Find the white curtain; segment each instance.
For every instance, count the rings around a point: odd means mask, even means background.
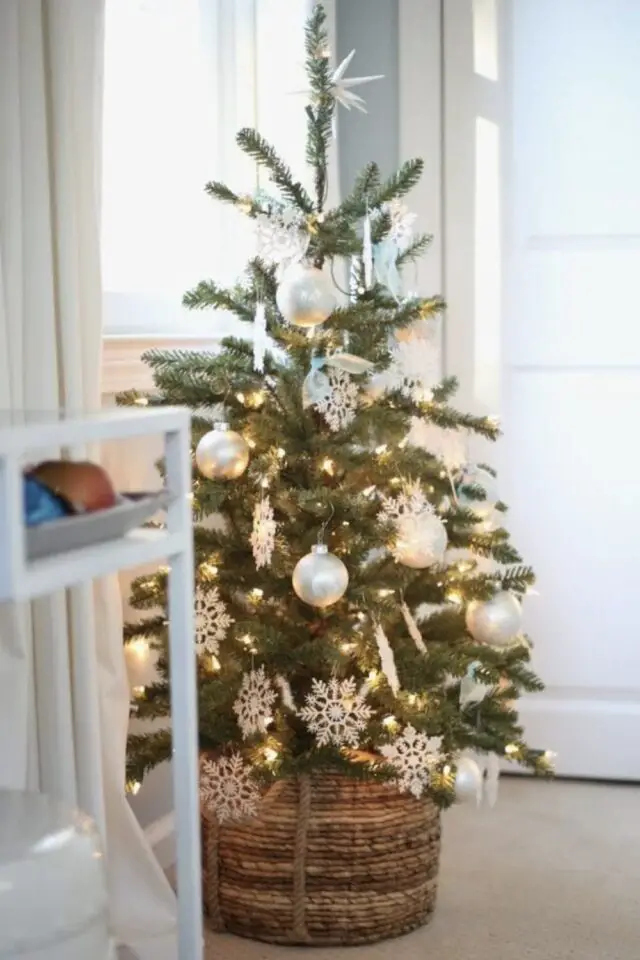
[[[73,413],[99,410],[102,326],[99,236],[103,30],[104,0],[2,0],[0,7],[0,409],[16,417],[63,409]],[[0,607],[0,786],[41,790],[83,808],[97,820],[105,843],[114,935],[144,958],[174,957],[175,900],[128,806],[123,787],[129,695],[121,638],[121,602],[115,577],[89,588],[79,588],[37,601],[28,608]]]

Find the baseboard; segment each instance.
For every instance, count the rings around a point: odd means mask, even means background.
[[[175,864],[175,816],[172,812],[154,821],[145,828],[145,836],[163,870],[167,870]]]

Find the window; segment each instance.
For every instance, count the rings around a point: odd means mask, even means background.
[[[206,277],[231,283],[253,252],[253,237],[249,222],[233,210],[224,209],[203,192],[208,180],[221,179],[240,192],[252,192],[258,185],[258,170],[235,146],[235,133],[241,126],[255,126],[272,141],[297,174],[306,179],[304,167],[305,117],[302,98],[293,93],[304,89],[304,23],[310,4],[305,0],[106,0],[102,233],[106,335],[173,336],[207,336],[213,332],[212,314],[193,315],[181,307],[182,292]],[[225,331],[218,321],[215,336]]]

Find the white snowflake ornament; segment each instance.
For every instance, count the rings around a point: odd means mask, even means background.
[[[441,381],[440,354],[438,347],[431,338],[413,338],[415,339],[395,341],[392,348],[392,361],[389,367],[376,377],[376,385],[386,391],[400,390],[403,395],[417,403],[429,398],[434,388]]]
[[[244,675],[239,693],[233,707],[238,719],[238,723],[244,739],[259,733],[265,733],[268,719],[277,695],[271,681],[266,675],[264,665],[257,670],[252,670]]]
[[[212,812],[220,823],[252,817],[256,815],[260,798],[258,787],[251,775],[251,768],[245,764],[240,754],[236,753],[228,757],[223,757],[216,761],[202,760],[200,780],[200,795],[204,807]]]
[[[410,244],[413,236],[413,225],[418,216],[414,213],[412,213],[400,198],[396,198],[384,203],[381,208],[382,212],[389,216],[391,224],[388,236],[394,241],[400,253],[406,250]]]
[[[358,386],[345,371],[332,367],[326,376],[326,386],[323,382],[324,392],[314,402],[314,406],[324,417],[328,425],[333,432],[337,432],[349,425],[355,417],[357,409],[358,393]]]
[[[269,215],[260,213],[255,219],[257,247],[258,256],[267,264],[277,266],[279,275],[291,264],[302,259],[306,253],[310,240],[309,233],[302,229],[302,224],[292,211],[285,208],[283,211],[273,212]]]
[[[383,745],[380,751],[397,773],[397,786],[401,792],[410,793],[416,798],[420,798],[428,786],[432,769],[441,759],[442,737],[429,737],[409,724],[393,743]]]
[[[210,586],[206,589],[198,585],[195,596],[195,640],[196,650],[199,655],[206,653],[213,655],[219,653],[219,643],[225,638],[229,628],[234,621],[228,613],[225,605],[221,598],[217,586]]]
[[[381,509],[379,513],[379,519],[385,522],[393,522],[398,524],[410,521],[418,521],[434,512],[433,507],[428,500],[418,481],[413,481],[406,484],[397,496],[391,497],[380,494]]]
[[[334,677],[328,683],[317,679],[312,680],[312,692],[305,697],[305,705],[300,711],[299,715],[307,724],[309,731],[315,734],[318,746],[332,745],[340,747],[345,745],[355,748],[359,745],[359,734],[364,730],[372,712],[371,708],[365,702],[363,693],[357,691],[355,678],[348,678],[341,681]]]
[[[257,570],[270,564],[275,544],[276,524],[269,497],[265,496],[255,504],[253,518],[253,527],[250,539]]]

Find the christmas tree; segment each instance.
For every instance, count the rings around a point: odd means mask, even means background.
[[[247,324],[247,336],[223,338],[219,352],[153,350],[144,357],[153,371],[155,390],[146,399],[130,393],[122,402],[187,405],[193,410],[196,624],[203,793],[221,821],[255,812],[260,786],[276,779],[325,770],[392,781],[415,797],[428,796],[441,805],[481,792],[487,769],[493,784],[504,756],[539,772],[549,769],[549,754],[527,747],[513,702],[520,694],[543,686],[530,667],[530,644],[521,626],[521,600],[535,579],[510,542],[492,468],[467,462],[469,437],[496,439],[500,431],[494,419],[460,412],[452,404],[457,382],[438,373],[436,341],[443,300],[405,292],[402,268],[426,252],[431,238],[413,233],[413,218],[403,201],[421,176],[422,160],[409,160],[386,180],[371,162],[336,208],[326,209],[328,155],[338,106],[364,108],[353,88],[369,78],[348,78],[349,56],[336,71],[331,69],[322,7],[317,5],[306,27],[307,159],[314,177],[310,193],[257,130],[241,129],[236,142],[269,176],[273,188],[250,196],[213,181],[206,192],[254,221],[258,253],[232,290],[206,279],[183,297],[187,308],[212,310],[212,331],[218,317],[229,312]],[[169,712],[165,572],[136,580],[131,604],[147,616],[126,628],[127,642],[145,639],[158,651],[159,680],[139,693],[135,707],[139,719],[165,717]],[[169,728],[131,736],[129,776],[136,781],[172,753]]]

